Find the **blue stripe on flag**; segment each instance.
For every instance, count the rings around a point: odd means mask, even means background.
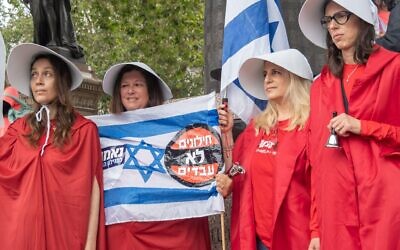
[[[279,0],[274,0],[275,4],[278,6],[279,10],[279,12],[283,12],[281,10],[281,5]]]
[[[116,188],[104,191],[104,203],[105,208],[125,204],[149,204],[166,203],[175,202],[196,201],[207,200],[213,196],[217,196],[218,193],[214,185],[211,190],[191,189],[179,189],[157,188],[146,188],[132,187]]]
[[[113,138],[136,137],[146,137],[178,131],[183,127],[196,123],[206,123],[210,126],[218,126],[218,115],[217,110],[213,109],[214,110],[205,110],[191,113],[153,120],[150,120],[133,123],[122,124],[118,125],[100,126],[99,129],[99,133],[100,137]]]
[[[267,102],[267,101],[259,99],[249,94],[241,85],[238,79],[236,79],[233,83],[241,89],[255,104],[256,105],[257,105],[260,110],[264,110],[266,108]]]
[[[247,59],[262,54],[289,48],[283,21],[281,18],[281,6],[279,0],[260,0],[248,7],[243,5],[242,1],[232,0],[227,0],[228,4],[236,5],[235,8],[227,8],[227,15],[230,19],[233,13],[228,13],[228,11],[235,10],[234,17],[225,27],[224,32],[222,66],[224,76],[223,81],[238,78],[238,65],[242,64]],[[228,99],[237,100],[237,105],[232,101],[230,105],[231,110],[247,123],[249,122],[251,118],[258,114],[252,103],[254,103],[260,110],[264,110],[267,102],[255,98],[245,91],[229,91],[229,89],[232,83],[226,82],[222,82],[221,87],[222,92],[226,87]],[[267,34],[269,39],[265,42],[271,44],[260,47],[253,47],[258,46],[263,42],[260,38],[264,38]],[[244,89],[236,79],[233,83],[235,85],[234,89],[238,87],[242,90]],[[243,107],[243,103],[251,103],[251,107]],[[250,54],[239,53],[245,47],[247,48],[242,51]],[[236,10],[243,10],[237,14]]]
[[[246,9],[237,16],[230,22],[226,26],[224,30],[224,37],[223,54],[222,63],[223,65],[226,61],[243,47],[252,41],[265,35],[269,33],[268,18],[267,7],[266,0],[262,1],[255,3]],[[236,41],[233,44],[232,41]]]
[[[277,21],[275,22],[273,22],[269,23],[270,37],[269,35],[270,43],[272,45],[275,35],[276,32],[278,28],[279,24],[279,22]],[[274,47],[273,49],[271,45],[271,52],[275,52],[274,49]]]

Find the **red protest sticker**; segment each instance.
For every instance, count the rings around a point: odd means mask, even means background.
[[[164,160],[165,165],[170,175],[176,180],[186,186],[195,187],[204,186],[212,182],[216,174],[222,169],[223,163],[221,140],[216,130],[206,124],[197,123],[186,127],[177,133],[167,146],[165,151]]]

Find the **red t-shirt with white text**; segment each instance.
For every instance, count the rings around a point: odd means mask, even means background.
[[[271,246],[273,215],[273,196],[274,192],[273,188],[274,178],[274,170],[277,165],[275,161],[275,157],[277,153],[277,147],[280,139],[282,139],[286,131],[282,129],[287,127],[289,120],[278,122],[278,129],[271,130],[269,134],[264,133],[258,146],[257,146],[252,159],[252,172],[251,176],[253,193],[253,199],[255,219],[256,231],[257,236],[265,245],[269,247]]]

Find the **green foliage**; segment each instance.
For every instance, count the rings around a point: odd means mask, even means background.
[[[22,42],[31,41],[33,40],[33,25],[30,14],[29,9],[21,2],[17,0],[1,0],[0,3],[0,21],[0,29],[4,38],[6,45],[8,53],[10,48]]]
[[[156,0],[75,0],[72,4],[72,12],[78,43],[84,48],[87,62],[101,79],[108,67],[116,63],[131,61],[142,61],[154,69],[170,86],[175,98],[199,95],[203,93],[203,44],[204,0],[172,0],[168,1]],[[22,42],[31,42],[33,30],[32,20],[28,9],[18,0],[7,0],[9,8],[4,5],[4,0],[0,4],[0,28],[9,47]]]

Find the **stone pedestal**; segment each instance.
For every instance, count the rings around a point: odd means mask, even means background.
[[[101,80],[97,78],[93,71],[90,70],[90,66],[88,66],[88,71],[83,71],[81,67],[80,69],[84,78],[83,82],[80,87],[72,92],[72,100],[73,104],[77,111],[83,115],[98,115],[98,105],[100,97],[103,95],[102,86]]]

